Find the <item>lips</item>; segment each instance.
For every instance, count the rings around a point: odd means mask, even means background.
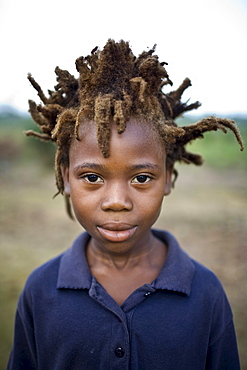
[[[107,240],[113,242],[122,242],[127,240],[132,237],[135,232],[138,226],[134,226],[127,223],[121,223],[109,222],[111,223],[106,223],[97,227],[98,230],[102,237]]]

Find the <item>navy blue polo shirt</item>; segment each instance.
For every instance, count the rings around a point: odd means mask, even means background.
[[[159,275],[152,284],[146,284],[134,291],[120,307],[91,274],[86,260],[85,249],[90,237],[86,232],[80,235],[69,250],[35,270],[30,276],[20,297],[16,315],[15,336],[8,369],[32,369],[53,370],[57,369],[108,370],[153,370],[174,369],[178,370],[221,369],[240,369],[234,328],[230,306],[220,282],[212,272],[193,260],[182,250],[173,236],[168,232],[154,230],[154,234],[168,246],[167,258]]]

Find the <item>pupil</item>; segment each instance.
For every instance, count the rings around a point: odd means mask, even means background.
[[[138,181],[142,183],[144,183],[146,181],[147,177],[148,176],[141,175],[137,177]]]
[[[96,182],[98,178],[98,176],[96,175],[88,175],[88,178],[90,182]]]

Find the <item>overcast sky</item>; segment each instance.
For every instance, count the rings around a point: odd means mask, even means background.
[[[120,1],[86,0],[45,0],[41,1],[31,0],[0,0],[1,67],[0,72],[0,104],[11,104],[23,111],[27,111],[27,100],[30,98],[40,102],[26,78],[29,71],[46,91],[52,89],[56,83],[54,69],[57,65],[77,76],[74,64],[76,57],[89,54],[93,46],[103,47],[108,38],[129,40],[134,53],[139,53],[157,43],[156,51],[162,61],[168,62],[167,70],[175,88],[188,76],[193,84],[184,95],[184,101],[191,97],[191,102],[198,100],[202,102],[202,107],[196,112],[214,114],[247,113],[247,5],[245,0],[156,0],[151,1],[127,0]]]

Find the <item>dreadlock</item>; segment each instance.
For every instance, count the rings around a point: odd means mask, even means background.
[[[189,105],[181,102],[182,93],[192,84],[187,77],[177,89],[165,95],[162,90],[163,86],[172,83],[164,66],[165,62],[159,62],[158,56],[154,55],[155,46],[148,51],[144,51],[137,58],[133,55],[128,42],[121,41],[117,43],[110,38],[101,52],[97,47],[92,50],[91,54],[85,57],[79,57],[76,61],[76,67],[79,74],[78,80],[67,71],[56,67],[55,71],[58,84],[54,87],[54,91],[47,90],[50,97],[46,97],[41,88],[29,73],[28,78],[32,85],[36,89],[43,105],[36,105],[34,101],[29,101],[30,112],[33,119],[41,129],[41,133],[33,131],[26,131],[27,136],[34,136],[42,140],[55,142],[57,146],[55,162],[56,183],[59,193],[63,194],[64,187],[61,169],[61,164],[69,165],[69,148],[73,138],[80,140],[78,131],[81,124],[94,119],[97,129],[98,144],[104,158],[109,156],[109,143],[112,118],[117,127],[119,135],[124,132],[128,121],[131,116],[137,117],[151,123],[164,141],[167,154],[167,165],[171,166],[177,161],[201,165],[203,161],[200,155],[188,152],[185,148],[186,144],[198,138],[203,138],[203,132],[221,130],[225,133],[229,129],[233,131],[242,151],[244,147],[238,128],[232,120],[213,117],[205,118],[194,124],[188,126],[180,127],[174,122],[175,118],[187,111],[200,107],[199,101]]]

